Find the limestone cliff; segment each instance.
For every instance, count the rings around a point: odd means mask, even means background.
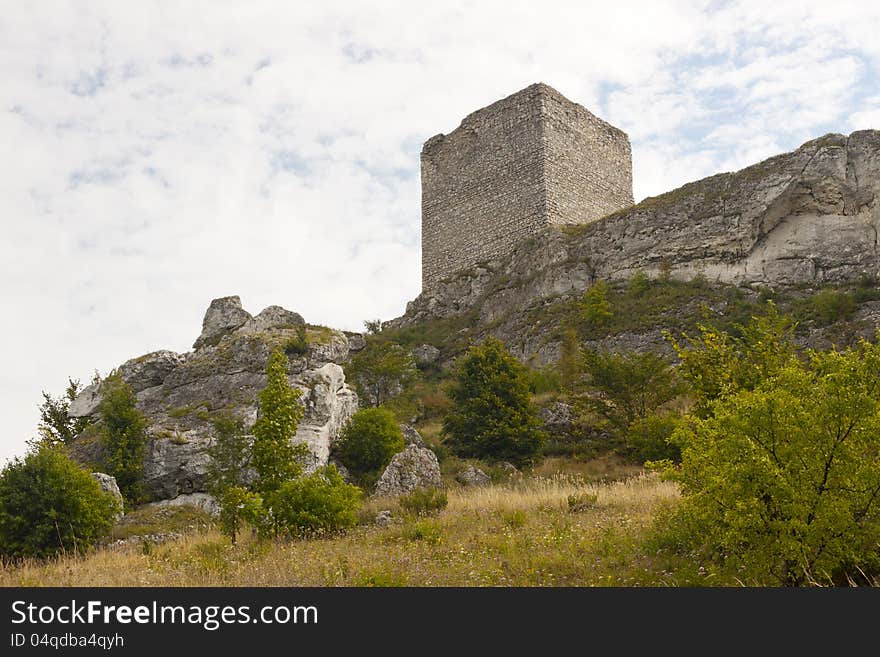
[[[510,314],[580,294],[597,280],[624,280],[639,270],[653,277],[661,273],[684,281],[700,275],[713,282],[743,286],[779,288],[849,282],[880,273],[878,234],[880,223],[880,131],[869,130],[845,135],[831,134],[809,142],[793,152],[779,155],[737,172],[720,174],[689,184],[583,226],[545,229],[540,235],[521,242],[509,256],[483,263],[437,283],[409,304],[404,316],[385,324],[394,329],[440,320],[468,317],[468,325],[488,330],[510,338],[517,320]],[[520,355],[529,356],[527,347],[519,347]]]
[[[305,329],[307,346],[298,354],[291,350],[289,376],[291,383],[301,389],[305,416],[298,429],[296,440],[308,444],[312,458],[311,467],[327,463],[331,445],[341,426],[357,409],[357,395],[346,385],[343,371],[339,364],[347,359],[351,351],[363,347],[363,338],[322,327],[307,326],[299,315],[273,305],[253,317],[242,308],[239,297],[225,297],[212,302],[205,316],[202,333],[196,341],[194,351],[183,354],[166,351],[155,352],[129,360],[117,369],[122,377],[135,391],[139,408],[149,420],[149,438],[144,466],[145,481],[149,494],[158,500],[204,491],[208,458],[205,452],[211,437],[209,421],[212,413],[223,410],[243,418],[250,427],[258,413],[257,394],[266,385],[265,368],[271,348],[287,344],[297,335],[299,326]],[[71,405],[70,414],[77,417],[95,416],[101,399],[100,384],[93,384],[81,392]],[[74,443],[74,454],[82,461],[101,463],[100,444],[87,433]]]

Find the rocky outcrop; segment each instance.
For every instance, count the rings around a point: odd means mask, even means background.
[[[220,506],[216,498],[209,494],[205,493],[192,493],[188,494],[182,494],[170,499],[162,500],[145,505],[146,507],[151,508],[162,509],[185,506],[193,507],[201,510],[213,516],[219,515],[220,511]]]
[[[116,502],[118,506],[118,511],[115,517],[117,521],[124,516],[124,499],[118,486],[116,479],[112,476],[105,473],[97,472],[92,472],[91,475],[98,483],[102,491],[110,495]]]
[[[433,488],[442,486],[441,473],[436,455],[430,450],[416,445],[410,444],[401,452],[395,455],[383,473],[375,488],[375,496],[379,497],[403,495],[419,488]]]
[[[240,328],[240,333],[260,333],[271,329],[294,328],[305,324],[304,319],[297,313],[285,309],[277,305],[273,305],[266,308],[255,317],[244,322]]]
[[[473,487],[487,485],[491,483],[491,479],[486,473],[472,465],[470,465],[456,475],[456,481],[464,486]]]
[[[308,444],[313,461],[307,469],[311,469],[327,464],[332,443],[346,422],[358,409],[357,394],[346,386],[344,373],[341,367],[334,363],[326,363],[319,368],[304,372],[300,378],[300,384],[303,390],[302,400],[305,407],[305,419],[300,423],[297,433],[297,440]]]
[[[210,419],[218,413],[232,413],[250,426],[258,416],[257,394],[266,385],[265,366],[271,350],[296,340],[305,331],[307,344],[302,354],[299,348],[289,354],[289,381],[301,390],[304,414],[295,439],[308,445],[311,457],[308,470],[327,463],[330,447],[341,427],[358,408],[357,394],[346,385],[344,373],[339,364],[348,358],[348,338],[342,332],[305,325],[298,314],[273,305],[253,317],[242,309],[238,296],[214,300],[206,313],[196,350],[183,354],[160,350],[128,361],[117,369],[123,380],[135,390],[138,407],[149,420],[149,436],[143,468],[147,492],[157,500],[170,500],[205,492],[209,459],[206,450],[212,438]],[[84,389],[69,407],[73,417],[96,417],[102,394],[99,382]],[[84,437],[73,446],[73,454],[82,461],[100,463],[102,456],[99,442]]]
[[[212,301],[204,317],[202,331],[192,347],[196,349],[209,345],[216,344],[225,335],[252,320],[252,316],[242,308],[239,296],[229,296],[216,299]]]
[[[512,309],[524,309],[545,300],[581,293],[597,279],[620,280],[637,272],[686,279],[699,275],[722,283],[776,287],[846,281],[880,272],[880,253],[877,234],[880,227],[880,131],[867,130],[845,135],[833,134],[808,142],[795,151],[772,158],[737,172],[720,174],[687,185],[584,226],[551,229],[520,244],[509,256],[466,270],[434,285],[409,304],[405,316],[385,324],[391,328],[474,313],[482,326],[502,320]]]

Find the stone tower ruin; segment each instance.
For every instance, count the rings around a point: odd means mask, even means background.
[[[453,273],[509,253],[517,243],[550,225],[587,223],[633,204],[631,150],[628,135],[540,82],[468,115],[452,133],[435,135],[424,144],[421,155],[422,211],[422,284],[424,291]]]

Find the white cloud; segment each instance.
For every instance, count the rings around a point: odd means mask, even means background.
[[[132,356],[157,348],[187,349],[199,331],[202,313],[212,297],[238,293],[253,312],[275,302],[297,311],[311,321],[357,330],[364,318],[397,316],[420,289],[418,149],[428,136],[453,130],[465,115],[536,80],[547,82],[632,134],[637,198],[794,146],[824,131],[877,122],[877,97],[867,98],[880,58],[878,9],[859,3],[752,2],[723,4],[704,2],[446,2],[386,2],[15,3],[0,16],[0,114],[3,290],[9,312],[1,330],[6,351],[0,381],[6,423],[0,458],[21,451],[35,424],[40,388],[59,393],[69,375],[87,379],[95,367],[104,372]]]

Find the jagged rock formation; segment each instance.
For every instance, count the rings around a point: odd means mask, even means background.
[[[183,354],[166,351],[158,351],[127,361],[117,371],[136,393],[138,407],[149,420],[149,437],[144,465],[145,484],[150,496],[162,500],[204,492],[209,459],[205,451],[211,439],[210,420],[213,414],[224,411],[243,418],[248,427],[256,420],[258,411],[257,394],[266,385],[265,368],[270,351],[277,346],[285,346],[305,324],[300,316],[277,306],[270,306],[254,317],[242,309],[238,296],[213,300],[205,316],[202,333],[197,340],[194,351]],[[331,445],[340,428],[358,408],[357,395],[346,385],[344,373],[339,364],[348,358],[351,347],[347,334],[322,327],[306,328],[307,347],[303,353],[290,352],[290,382],[301,389],[305,416],[298,429],[296,440],[308,444],[312,458],[311,467],[327,464]],[[96,416],[101,399],[100,384],[93,384],[82,391],[71,404],[69,411],[73,417]],[[100,442],[87,432],[74,443],[73,454],[84,462],[101,463]]]
[[[742,286],[785,287],[854,281],[865,275],[876,276],[880,270],[878,231],[880,227],[880,131],[866,130],[846,135],[830,134],[805,144],[794,152],[783,154],[737,172],[720,174],[698,181],[583,226],[549,229],[523,242],[508,256],[481,264],[436,283],[408,305],[404,316],[384,324],[390,329],[438,320],[467,316],[470,326],[493,327],[492,332],[508,338],[517,331],[509,326],[506,337],[504,323],[511,324],[511,313],[582,293],[598,279],[622,280],[639,271],[685,280],[700,275],[711,281]],[[519,355],[528,355],[528,347],[522,347]],[[553,360],[545,353],[539,360]]]

